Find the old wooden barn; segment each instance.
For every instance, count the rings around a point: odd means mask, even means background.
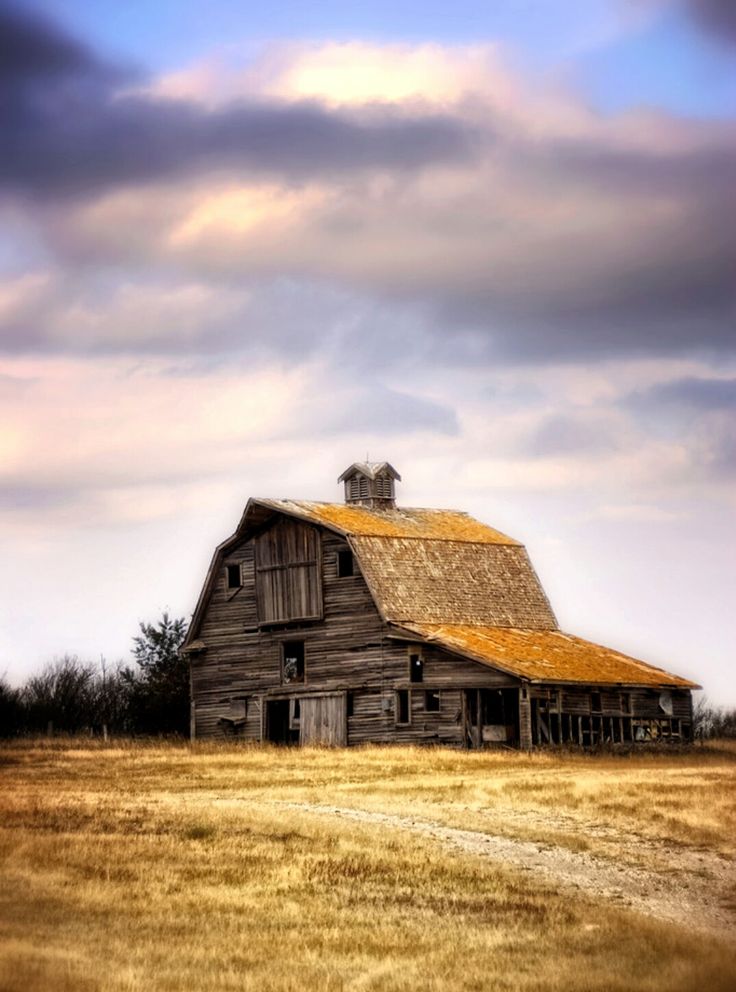
[[[443,743],[460,747],[625,744],[656,741],[681,742],[690,740],[694,683],[618,652],[561,631],[523,545],[459,511],[396,507],[394,486],[400,476],[389,463],[355,463],[339,478],[345,487],[345,504],[251,498],[235,533],[216,549],[183,648],[191,663],[192,734],[196,739],[231,734],[246,740],[286,743],[351,745],[372,742]]]

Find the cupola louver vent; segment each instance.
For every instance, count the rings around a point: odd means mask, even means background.
[[[341,475],[338,481],[345,483],[345,503],[367,506],[376,509],[389,509],[395,507],[395,480],[400,480],[400,476],[388,462],[376,463],[355,463]]]

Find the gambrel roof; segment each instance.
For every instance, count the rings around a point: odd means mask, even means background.
[[[571,683],[695,687],[694,683],[607,648],[562,632],[523,544],[459,511],[418,508],[370,508],[365,506],[278,499],[250,499],[236,533],[217,549],[184,646],[191,649],[208,595],[225,554],[232,546],[269,522],[276,514],[284,514],[342,535],[352,549],[382,619],[401,636],[410,635],[448,651],[530,681]]]

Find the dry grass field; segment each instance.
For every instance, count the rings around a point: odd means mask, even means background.
[[[727,747],[627,756],[559,754],[464,753],[435,749],[287,750],[255,747],[43,741],[6,744],[0,748],[0,985],[3,992],[141,992],[233,990],[605,990],[735,990],[736,944],[727,926],[736,918],[736,750]],[[621,893],[636,884],[652,893],[628,905]],[[622,880],[615,892],[605,880],[615,872]]]

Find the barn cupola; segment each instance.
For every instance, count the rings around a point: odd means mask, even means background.
[[[359,462],[352,465],[339,477],[338,482],[345,482],[345,503],[353,505],[361,505],[377,509],[391,509],[395,507],[395,480],[401,481],[401,477],[388,462]]]

